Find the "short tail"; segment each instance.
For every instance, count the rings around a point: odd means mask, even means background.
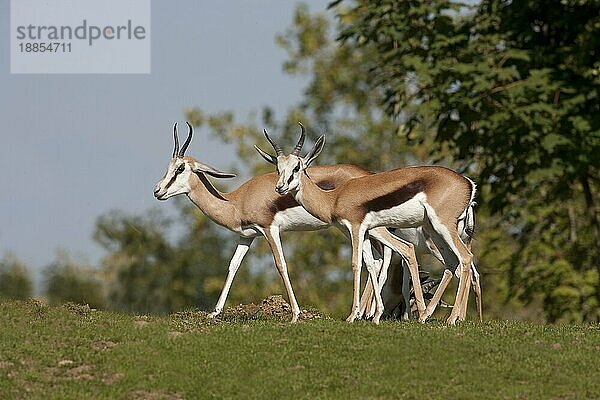
[[[477,204],[474,200],[476,193],[476,184],[472,180],[467,177],[465,177],[469,182],[471,186],[471,193],[470,200],[467,206],[459,218],[458,221],[459,226],[458,226],[461,239],[468,245],[472,240],[474,236],[475,232],[475,218],[474,209]]]

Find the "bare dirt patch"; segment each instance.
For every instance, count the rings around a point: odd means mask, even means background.
[[[66,303],[62,305],[62,307],[67,310],[77,315],[84,315],[97,311],[96,309],[92,308],[87,304],[81,304],[69,302]]]
[[[225,311],[224,316],[229,317],[239,317],[247,319],[264,318],[272,318],[284,320],[292,318],[291,307],[284,299],[282,295],[272,295],[263,300],[260,304],[243,304],[230,308]],[[300,320],[311,320],[324,318],[324,316],[316,310],[301,310]]]
[[[189,310],[175,313],[170,316],[170,329],[168,335],[172,338],[178,338],[190,333],[195,334],[206,334],[210,333],[210,327],[223,324],[233,320],[248,320],[273,319],[288,323],[291,319],[291,306],[284,300],[282,295],[273,295],[263,300],[258,304],[251,303],[247,304],[240,304],[237,306],[226,309],[221,315],[215,318],[209,316],[209,313],[203,311]],[[308,310],[301,310],[300,320],[309,320],[327,318],[317,311],[312,309]],[[136,317],[135,324],[138,326],[143,326],[147,324],[147,319],[140,317]]]

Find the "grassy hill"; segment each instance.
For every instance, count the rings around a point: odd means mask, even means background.
[[[469,321],[457,327],[447,327],[439,320],[422,325],[412,322],[384,322],[378,326],[365,322],[351,324],[326,318],[309,319],[294,325],[287,323],[287,317],[267,316],[262,312],[234,309],[218,321],[206,319],[206,314],[192,311],[166,316],[136,316],[91,310],[86,306],[71,305],[51,307],[35,301],[0,303],[0,399],[191,399],[200,398],[289,399],[339,398],[384,399],[567,399],[600,398],[600,326],[547,326],[516,322],[492,321],[481,324]]]

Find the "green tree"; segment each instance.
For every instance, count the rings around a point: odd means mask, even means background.
[[[26,265],[16,258],[14,255],[6,254],[0,261],[0,299],[26,299],[32,296],[32,279],[29,270]]]
[[[82,265],[76,262],[65,253],[59,253],[55,260],[44,269],[45,283],[45,294],[50,304],[60,304],[70,302],[81,304],[87,304],[95,308],[104,308],[105,302],[102,280],[95,268],[87,265]]]
[[[382,104],[388,114],[405,124],[409,133],[422,141],[433,135],[436,149],[448,149],[454,158],[470,163],[472,172],[482,186],[481,202],[504,217],[498,227],[515,237],[519,245],[511,261],[503,267],[514,287],[509,293],[528,302],[540,296],[548,319],[598,320],[598,301],[600,297],[600,231],[597,217],[599,149],[600,143],[598,37],[600,22],[600,1],[524,2],[484,1],[472,7],[453,1],[384,1],[377,2],[358,1],[339,4],[338,13],[343,25],[340,39],[347,47],[371,49],[373,56],[368,61],[376,86],[385,94]]]

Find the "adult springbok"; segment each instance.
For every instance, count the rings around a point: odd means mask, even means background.
[[[193,127],[188,123],[188,136],[180,150],[176,123],[173,128],[174,142],[174,150],[165,175],[155,186],[154,194],[157,199],[164,200],[177,195],[186,194],[195,205],[213,221],[239,235],[238,244],[229,265],[229,271],[222,291],[214,310],[210,315],[214,317],[221,313],[236,273],[252,242],[258,236],[264,236],[270,246],[277,269],[284,283],[292,311],[292,322],[296,322],[301,313],[289,278],[280,238],[280,232],[287,231],[316,230],[325,228],[330,225],[314,217],[298,204],[292,195],[281,196],[273,189],[278,179],[277,173],[270,173],[252,178],[230,193],[222,193],[213,186],[208,177],[221,178],[229,178],[235,175],[223,172],[185,155],[193,134]],[[340,185],[352,178],[369,174],[365,169],[349,165],[310,167],[310,174],[318,185],[330,188]],[[396,240],[385,228],[376,228],[370,233],[384,242]],[[365,245],[365,256],[368,269],[374,273],[378,267],[371,253],[371,247]],[[410,264],[411,271],[415,271],[418,280],[418,267],[414,258]],[[421,285],[415,285],[416,296],[422,298]],[[376,302],[381,303],[379,289],[376,288]],[[300,151],[303,143],[299,143],[294,153]],[[375,323],[380,318],[376,315]]]
[[[276,152],[276,157],[256,148],[264,159],[276,165],[279,176],[275,189],[282,196],[293,192],[296,199],[310,214],[327,223],[341,225],[347,229],[352,243],[352,266],[354,278],[354,290],[352,310],[348,320],[353,321],[360,313],[360,276],[362,265],[361,249],[368,240],[367,231],[385,227],[408,228],[422,227],[424,233],[432,239],[440,252],[447,266],[456,265],[456,273],[459,278],[456,299],[447,323],[453,325],[465,316],[472,265],[472,253],[460,237],[459,225],[463,225],[474,199],[476,188],[471,180],[447,168],[436,166],[408,167],[354,178],[330,190],[319,187],[308,168],[321,152],[325,142],[324,134],[318,138],[314,146],[305,157],[301,157],[297,151],[286,156],[265,130],[265,136]],[[432,313],[451,278],[451,272],[447,270],[432,300],[425,310],[418,275],[411,270],[420,322],[424,322]],[[403,242],[408,248],[408,254],[387,241],[383,243],[411,259],[415,255],[411,243]],[[379,309],[378,286],[373,281],[376,299]],[[299,144],[304,142],[305,132],[303,126]]]

